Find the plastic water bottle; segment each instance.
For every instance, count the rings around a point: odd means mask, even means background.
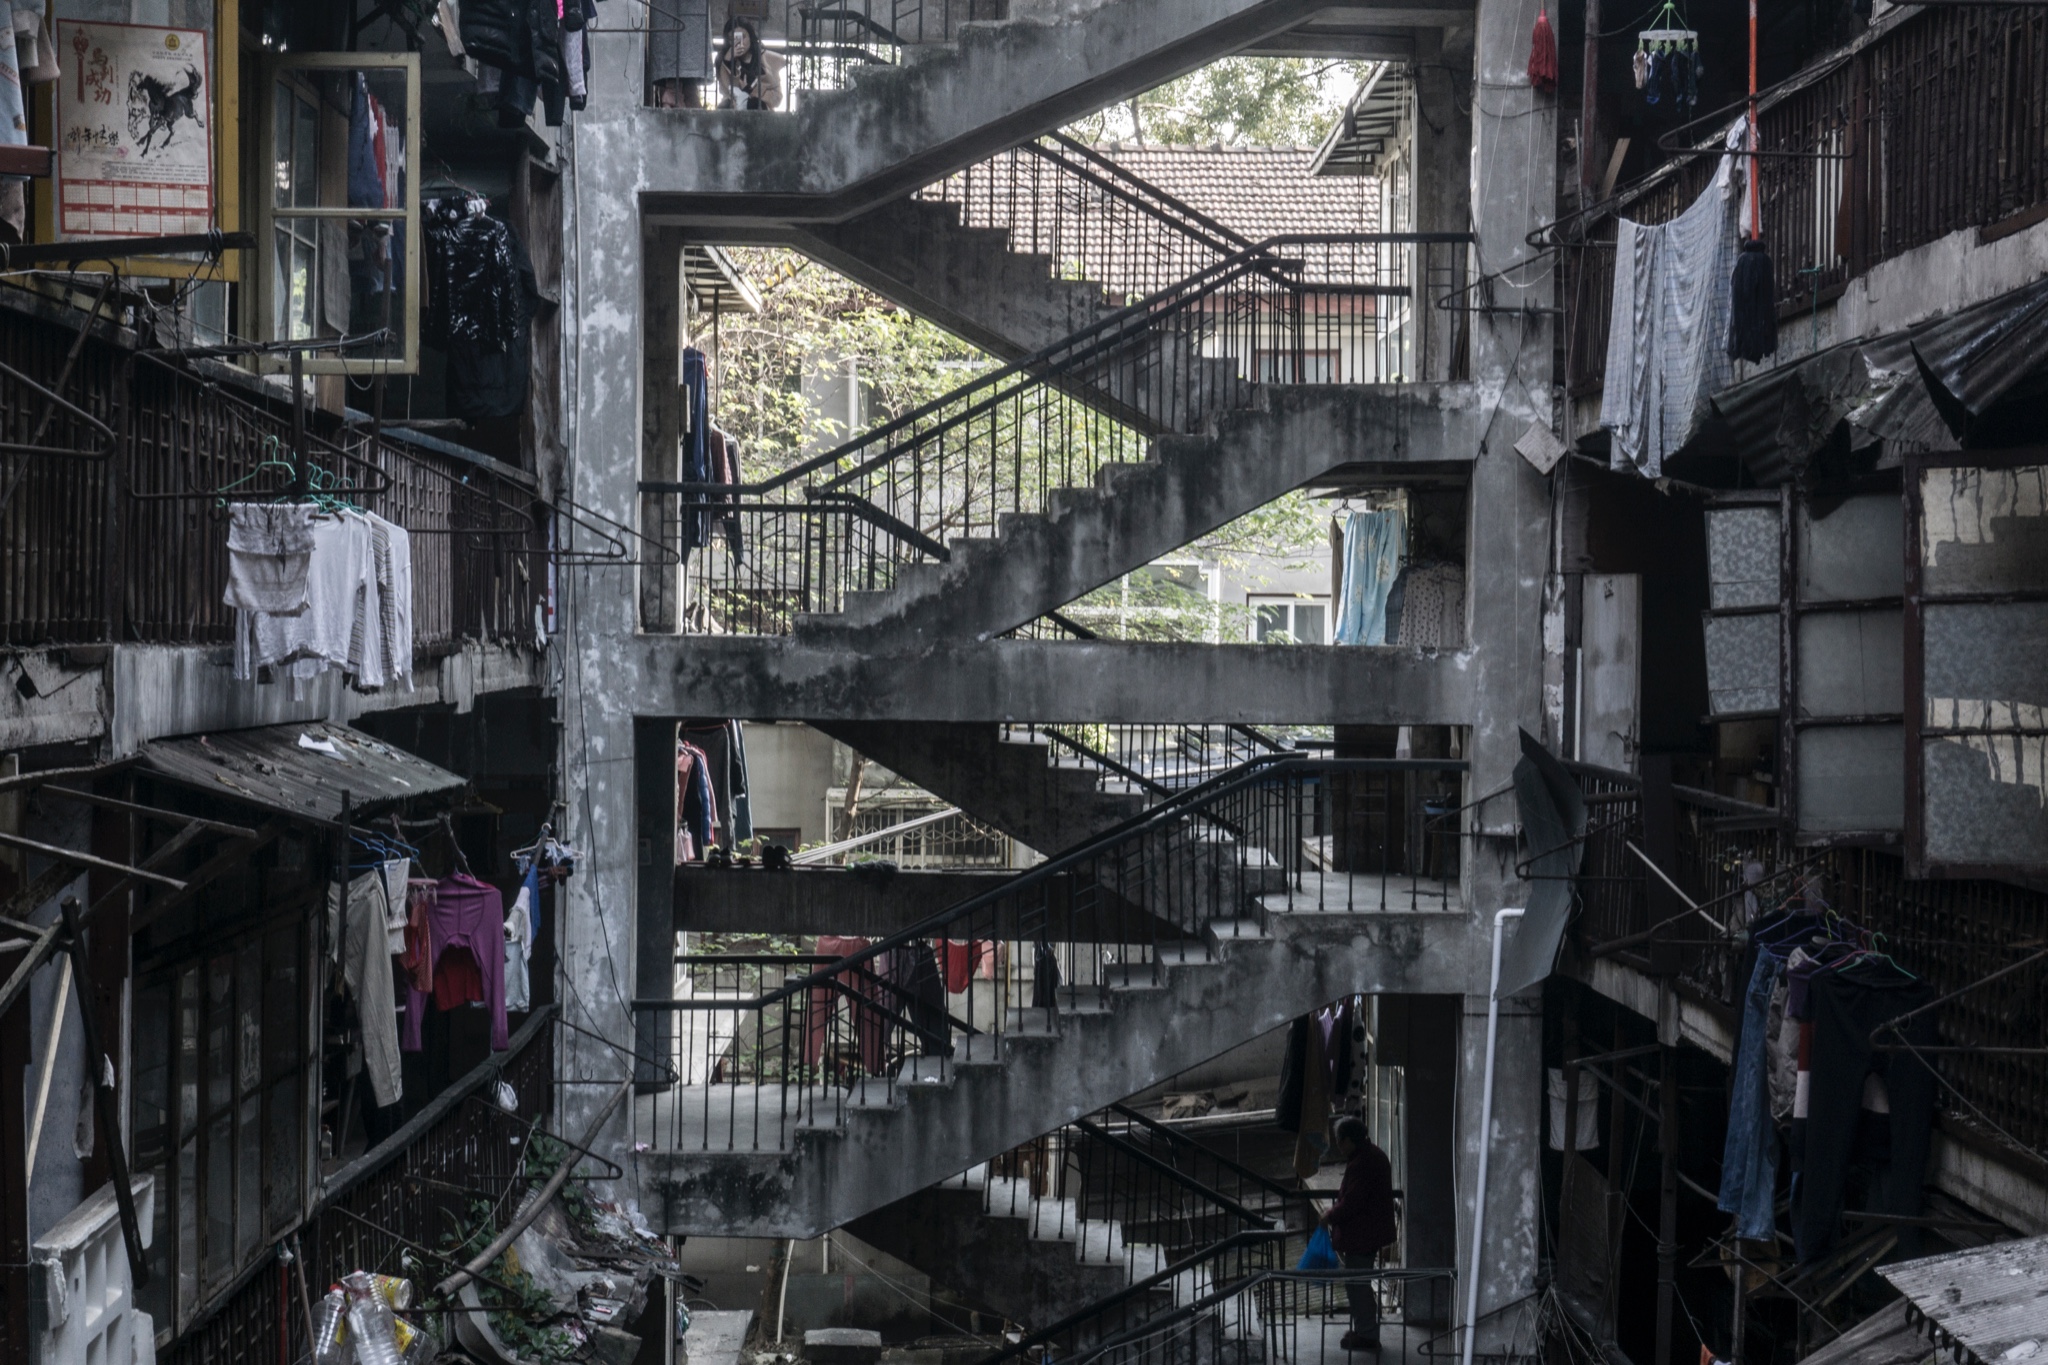
[[[317,1320],[313,1354],[314,1365],[350,1365],[352,1353],[347,1326],[348,1296],[343,1290],[336,1288],[329,1291],[322,1299]]]
[[[369,1275],[359,1271],[344,1277],[343,1284],[349,1292],[348,1322],[355,1349],[356,1365],[402,1365],[403,1358],[397,1340],[390,1306]]]

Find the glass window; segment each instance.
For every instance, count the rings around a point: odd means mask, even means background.
[[[267,340],[334,342],[305,354],[308,373],[412,373],[417,360],[419,238],[417,157],[420,67],[418,54],[318,53],[276,58],[264,88],[271,112],[265,122],[271,191],[259,200],[265,221],[259,234],[268,255],[257,312]],[[284,369],[290,358],[273,354],[264,363]]]
[[[1251,639],[1258,643],[1324,644],[1328,642],[1328,599],[1301,597],[1254,597],[1249,597]]]

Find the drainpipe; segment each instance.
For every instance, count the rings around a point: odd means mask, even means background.
[[[1491,1124],[1499,1012],[1499,994],[1504,927],[1508,920],[1522,918],[1525,908],[1502,908],[1494,915],[1488,1017],[1482,1092],[1481,1125],[1466,1308],[1466,1328],[1461,1365],[1472,1365],[1476,1337],[1491,1136]]]

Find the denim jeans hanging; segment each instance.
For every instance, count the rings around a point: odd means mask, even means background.
[[[1717,1207],[1737,1217],[1737,1236],[1747,1240],[1770,1240],[1775,1234],[1775,1193],[1778,1158],[1777,1141],[1769,1100],[1767,1054],[1769,1007],[1783,965],[1772,953],[1760,953],[1745,996],[1741,1035],[1734,1063],[1731,1098]]]

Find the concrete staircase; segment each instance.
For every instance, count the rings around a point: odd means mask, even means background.
[[[910,197],[889,202],[839,224],[803,224],[779,239],[916,314],[1005,360],[1018,360],[1095,324],[1115,308],[1098,281],[1056,278],[1051,255],[1015,250],[1007,229],[962,225],[960,205]]]
[[[812,1237],[895,1202],[1052,1129],[1156,1083],[1349,992],[1459,994],[1483,988],[1487,943],[1450,890],[1444,909],[1417,912],[1385,889],[1382,879],[1305,876],[1295,887],[1257,869],[1249,877],[1211,877],[1163,868],[1126,891],[1150,906],[1171,895],[1181,921],[1201,923],[1199,937],[1151,949],[1150,960],[1095,968],[1094,979],[1062,985],[1051,1009],[1010,1008],[1001,1030],[961,1037],[952,1057],[911,1057],[895,1076],[834,1087],[701,1083],[637,1099],[632,1129],[643,1149],[628,1156],[642,1208],[661,1231],[682,1235]]]
[[[979,1307],[1032,1330],[1049,1326],[1159,1271],[1168,1263],[1165,1251],[1156,1245],[1126,1243],[1120,1223],[1110,1219],[1082,1220],[1072,1198],[1036,1197],[1028,1180],[990,1174],[985,1162],[851,1223],[848,1230],[862,1240],[900,1258],[966,1296]],[[1158,1308],[1172,1305],[1173,1291],[1165,1286],[1148,1292]]]
[[[959,807],[975,819],[1046,855],[1078,845],[1140,813],[1150,802],[1142,789],[1046,742],[1016,738],[1003,726],[971,723],[908,724],[892,722],[819,722],[817,727],[875,761]]]
[[[633,121],[648,175],[642,207],[656,216],[691,221],[837,221],[913,190],[939,177],[1301,23],[1324,7],[1320,0],[1103,0],[1095,5],[1021,6],[1012,20],[962,24],[955,42],[912,48],[901,64],[858,67],[845,89],[803,92],[794,114],[640,109]]]
[[[1209,434],[1155,438],[1145,462],[1105,465],[1092,486],[1053,490],[1047,511],[1008,514],[997,537],[954,539],[947,560],[903,564],[886,590],[846,592],[840,612],[799,616],[797,633],[830,639],[857,631],[869,647],[911,647],[992,636],[1030,622],[1347,463],[1366,462],[1393,469],[1410,459],[1471,461],[1483,440],[1485,415],[1470,385],[1267,386],[1257,390],[1256,405],[1212,417]]]

